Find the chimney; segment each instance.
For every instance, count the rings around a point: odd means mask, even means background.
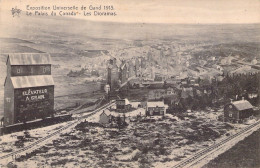
[[[230,99],[231,103],[233,103],[233,99]]]
[[[243,102],[244,101],[244,97],[242,97]]]

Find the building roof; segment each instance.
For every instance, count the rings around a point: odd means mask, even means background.
[[[156,102],[147,102],[147,107],[158,107],[156,106],[160,107],[164,107],[164,103],[160,101]]]
[[[51,58],[49,54],[45,53],[13,53],[8,55],[8,59],[10,60],[10,64],[13,65],[38,65],[47,64],[51,64]]]
[[[103,110],[103,112],[99,115],[102,116],[100,115],[110,116],[111,115],[109,111],[105,110]]]
[[[129,100],[125,98],[125,103],[126,105],[130,104]]]
[[[54,83],[53,79],[51,75],[39,75],[35,76],[21,76],[11,77],[11,80],[14,88],[28,88],[32,87],[49,86],[54,85]]]
[[[253,108],[254,107],[250,104],[251,103],[246,100],[239,100],[241,101],[236,101],[231,103],[235,106],[236,109],[240,111]]]
[[[119,99],[116,101],[125,101],[125,105],[131,104],[129,100],[126,98],[124,99]]]

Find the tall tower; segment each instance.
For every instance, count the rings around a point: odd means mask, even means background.
[[[9,54],[7,60],[7,76],[4,85],[4,126],[10,125],[21,122],[24,122],[40,118],[45,118],[54,115],[54,82],[51,73],[51,59],[49,54],[35,53],[30,54],[26,53],[27,54]]]
[[[113,90],[117,88],[119,83],[119,76],[118,67],[116,63],[116,58],[113,58],[109,60],[108,63],[108,73],[107,77],[108,77],[107,81],[110,86],[111,90]]]

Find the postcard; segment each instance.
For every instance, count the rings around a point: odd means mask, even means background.
[[[205,168],[260,167],[259,153],[260,113],[260,0],[252,0],[128,0],[0,0],[0,168],[71,167],[110,168],[126,167],[133,168],[168,168],[200,167]]]

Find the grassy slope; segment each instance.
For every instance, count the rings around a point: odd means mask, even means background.
[[[204,168],[240,168],[244,167],[251,168],[255,168],[260,167],[260,130],[258,130],[248,137],[246,138],[242,141],[237,144],[232,148],[215,159],[203,167]]]

